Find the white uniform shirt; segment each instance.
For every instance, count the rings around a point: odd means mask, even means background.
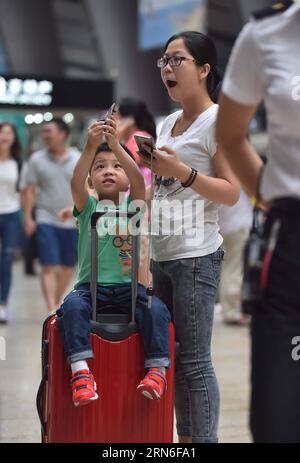
[[[16,188],[17,183],[19,174],[18,173],[18,167],[17,162],[13,159],[8,159],[8,160],[0,162],[0,214],[6,214],[13,213],[17,212],[20,208],[19,194],[17,193]]]
[[[223,84],[223,90],[224,94],[240,104],[251,105],[257,105],[263,98],[268,116],[269,149],[268,161],[263,173],[260,191],[263,198],[267,200],[272,200],[279,197],[300,197],[300,3],[296,3],[283,13],[260,20],[250,22],[245,26],[236,42],[228,64]]]
[[[177,180],[172,185],[168,186],[161,185],[156,188],[152,210],[152,258],[156,261],[163,261],[204,256],[214,252],[219,248],[223,240],[219,233],[218,218],[218,204],[212,202],[201,196],[191,188],[181,189],[181,183]],[[190,127],[181,135],[173,137],[171,133],[175,122],[183,111],[178,111],[172,114],[165,120],[157,141],[157,148],[166,145],[174,149],[184,163],[196,169],[203,174],[211,177],[215,176],[212,160],[217,148],[214,136],[218,105],[212,105],[198,117]],[[158,214],[161,207],[161,220]]]

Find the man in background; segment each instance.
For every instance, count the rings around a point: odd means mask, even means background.
[[[62,223],[58,217],[59,211],[72,203],[70,181],[74,168],[79,156],[77,150],[68,146],[70,131],[69,127],[61,118],[55,118],[50,122],[44,123],[42,130],[42,137],[45,148],[34,153],[31,157],[28,164],[28,172],[26,176],[26,186],[24,194],[24,206],[25,212],[24,223],[25,233],[29,236],[37,229],[38,256],[42,267],[41,280],[42,288],[48,311],[53,312],[59,307],[63,296],[71,282],[77,260],[77,247],[78,233],[73,218]],[[33,219],[32,212],[36,203],[36,223]]]

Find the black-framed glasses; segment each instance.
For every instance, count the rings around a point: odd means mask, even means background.
[[[172,177],[164,177],[157,175],[155,175],[155,177],[154,181],[155,185],[162,185],[166,187],[170,186],[174,184],[176,180],[176,178]]]
[[[113,241],[113,245],[118,248],[120,248],[126,243],[131,247],[133,243],[133,240],[131,235],[128,235],[126,239],[124,239],[120,236],[116,236]]]
[[[174,177],[164,177],[156,175],[155,178],[154,182],[156,186],[160,186],[163,185],[164,187],[168,187],[173,185],[173,184],[179,180]],[[164,195],[158,194],[155,195],[156,199],[160,198],[165,199],[165,198],[174,196],[178,194],[184,190],[185,188],[179,183],[180,186],[174,190]]]
[[[157,62],[157,67],[159,68],[163,68],[167,66],[169,64],[173,69],[173,67],[177,67],[181,65],[182,61],[191,61],[195,62],[197,61],[193,58],[190,58],[176,55],[174,56],[169,56],[171,57],[165,56],[164,56],[158,59]]]

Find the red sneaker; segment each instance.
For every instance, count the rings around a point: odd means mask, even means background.
[[[80,370],[73,374],[72,375],[71,383],[73,395],[73,402],[76,407],[86,405],[91,402],[98,399],[98,395],[96,392],[97,387],[92,374],[87,370]]]
[[[157,368],[151,368],[148,372],[145,377],[140,383],[137,389],[139,391],[146,397],[152,400],[160,400],[164,393],[167,389],[167,382],[165,376],[160,372],[159,372]]]

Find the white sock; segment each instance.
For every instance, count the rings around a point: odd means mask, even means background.
[[[80,370],[89,370],[89,368],[87,362],[84,360],[80,360],[82,361],[78,361],[71,364],[71,369],[73,374]]]

